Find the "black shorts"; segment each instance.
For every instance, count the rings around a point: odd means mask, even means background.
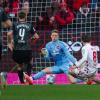
[[[1,61],[2,51],[2,45],[0,45],[0,59]]]
[[[28,63],[31,61],[32,57],[32,51],[30,50],[13,50],[13,56],[12,57],[15,62],[19,64]]]

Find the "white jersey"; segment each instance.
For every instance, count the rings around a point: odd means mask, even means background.
[[[77,67],[81,67],[82,71],[87,75],[91,74],[96,72],[97,69],[96,66],[98,62],[97,56],[97,52],[95,48],[93,46],[92,47],[90,43],[86,43],[84,47],[83,45],[82,52],[82,57],[76,64]]]

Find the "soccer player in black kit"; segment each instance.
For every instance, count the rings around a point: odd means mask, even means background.
[[[7,28],[11,27],[12,25],[11,21],[8,19],[7,15],[2,7],[0,7],[0,58],[1,60],[2,48],[2,31],[1,33],[2,27]]]
[[[2,49],[2,31],[1,33],[2,27],[4,28],[8,28],[12,26],[12,23],[8,18],[3,8],[1,6],[0,9],[0,61],[1,61]],[[0,82],[1,80],[1,69],[0,71]],[[3,62],[1,62],[1,63],[2,63]],[[1,67],[1,66],[0,65],[0,67]]]
[[[27,23],[26,21],[26,17],[27,17],[25,12],[23,11],[19,11],[18,14],[18,22],[14,23],[13,22],[13,26],[12,31],[8,32],[8,47],[9,47],[12,52],[13,50],[13,59],[18,65],[18,75],[21,83],[23,84],[25,83],[24,81],[23,68],[22,68],[24,65],[25,63],[27,66],[27,71],[26,71],[29,76],[31,73],[32,64],[31,66],[32,55],[32,51],[31,48],[29,44],[30,34],[34,34],[32,35],[36,38],[39,38],[38,34],[36,33],[34,28],[32,24],[31,23]]]

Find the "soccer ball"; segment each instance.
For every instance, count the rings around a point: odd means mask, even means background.
[[[78,67],[73,67],[73,66],[69,68],[69,71],[70,73],[78,75],[80,73],[81,69]]]
[[[55,82],[55,75],[53,74],[49,74],[51,75],[46,75],[46,80],[47,84],[54,84]]]
[[[79,70],[80,69],[76,68],[75,67],[74,72],[76,75],[79,74]]]

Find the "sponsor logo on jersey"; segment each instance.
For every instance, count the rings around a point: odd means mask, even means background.
[[[67,43],[67,47],[69,51],[73,51],[77,52],[81,50],[82,46],[83,46],[81,42],[77,41],[76,42],[68,41]],[[96,51],[100,51],[99,46],[92,46],[94,47]]]

